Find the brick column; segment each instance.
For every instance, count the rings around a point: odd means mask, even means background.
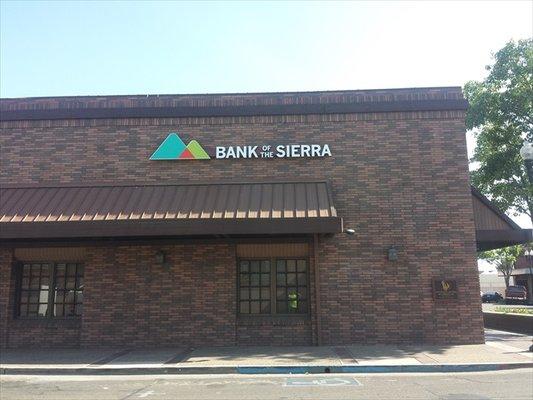
[[[13,303],[10,300],[13,290],[12,285],[12,266],[13,254],[12,249],[1,248],[0,251],[0,348],[7,348],[8,325],[11,309],[10,305]]]

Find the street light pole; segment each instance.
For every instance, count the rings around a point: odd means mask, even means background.
[[[527,299],[528,304],[533,304],[533,249],[531,243],[527,243],[524,247],[525,248],[524,255],[528,264],[529,274],[526,274],[527,278],[527,288],[528,292]]]
[[[533,143],[529,142],[526,140],[520,150],[520,154],[524,161],[526,168],[528,176],[529,183],[533,186]],[[530,242],[526,246],[526,258],[528,261],[529,268],[528,281],[528,303],[532,304],[533,300],[533,250]],[[533,344],[530,348],[530,351],[533,351]]]

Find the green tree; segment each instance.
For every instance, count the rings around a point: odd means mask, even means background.
[[[478,258],[487,260],[490,264],[494,265],[498,272],[502,273],[505,281],[506,287],[508,287],[511,275],[514,268],[517,260],[524,252],[524,248],[519,245],[499,249],[482,252],[478,254]]]
[[[494,64],[486,66],[489,75],[482,82],[470,81],[464,86],[464,93],[470,104],[466,119],[467,129],[473,129],[477,142],[472,161],[480,166],[471,172],[471,181],[480,191],[489,196],[501,210],[528,214],[533,224],[533,185],[528,180],[524,163],[519,153],[524,139],[533,142],[533,40],[529,39],[508,43],[493,56]]]

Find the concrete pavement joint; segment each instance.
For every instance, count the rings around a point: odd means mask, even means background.
[[[163,363],[166,365],[171,364],[176,364],[184,361],[190,357],[194,350],[194,348],[189,348],[178,353],[170,359]]]
[[[348,347],[344,346],[337,346],[339,347],[334,347],[333,349],[335,353],[338,357],[341,364],[342,365],[348,364],[359,363],[358,362]]]
[[[97,366],[104,365],[114,360],[131,352],[133,350],[129,349],[123,349],[112,354],[104,357],[94,362],[89,364],[89,366]]]

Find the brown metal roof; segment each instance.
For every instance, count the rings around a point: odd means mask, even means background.
[[[533,231],[530,229],[523,229],[500,210],[485,196],[478,190],[475,187],[471,186],[472,199],[476,232],[477,250],[480,251],[488,250],[520,244],[528,243],[533,240]]]
[[[22,238],[84,237],[105,236],[140,236],[238,234],[262,234],[333,233],[342,231],[342,220],[337,216],[327,184],[323,182],[223,184],[199,185],[96,186],[90,187],[62,187],[4,188],[0,190],[0,237],[5,239]]]

